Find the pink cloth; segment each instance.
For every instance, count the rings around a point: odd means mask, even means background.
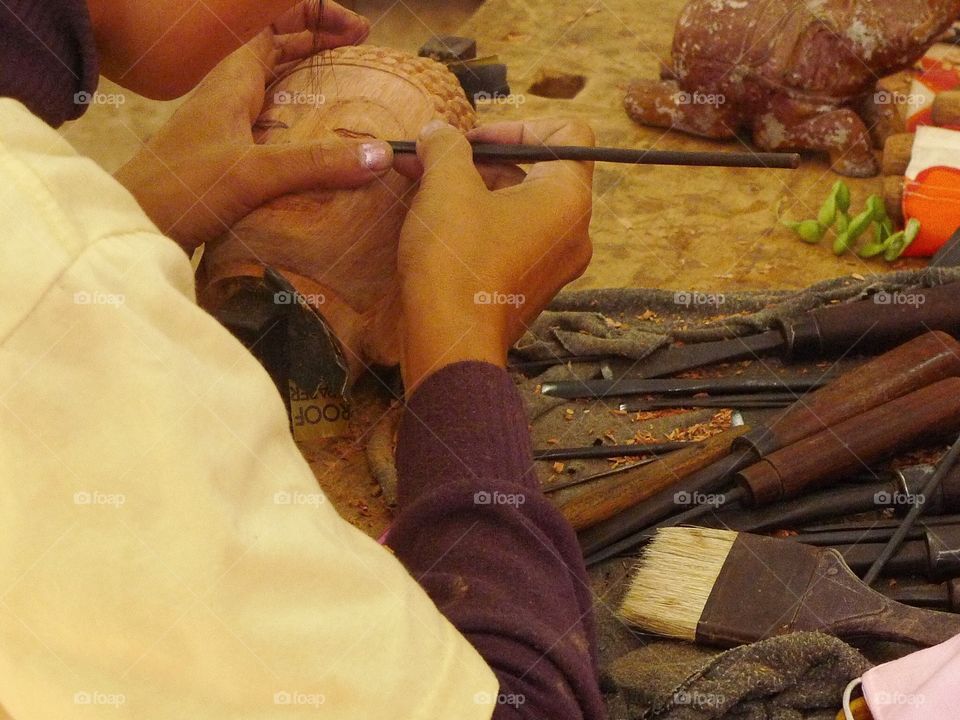
[[[960,717],[960,634],[945,643],[916,652],[898,660],[875,667],[863,676],[863,693],[874,720],[954,720]]]

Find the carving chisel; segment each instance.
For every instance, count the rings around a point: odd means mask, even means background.
[[[848,475],[873,462],[911,447],[920,439],[942,431],[955,432],[960,425],[960,377],[944,379],[841,422],[769,454],[736,475],[738,487],[663,522],[614,543],[609,550],[619,554],[647,540],[651,530],[692,523],[704,515],[714,511],[717,505],[740,503],[747,505],[765,504],[798,496],[804,492]]]
[[[647,379],[624,377],[612,380],[599,379],[545,382],[540,390],[543,395],[565,399],[602,398],[638,395],[695,395],[701,393],[718,394],[792,392],[799,394],[821,387],[833,378],[825,377],[797,378],[725,378],[679,379]]]
[[[580,534],[579,540],[589,562],[597,562],[614,554],[604,550],[617,541],[645,529],[682,508],[675,500],[678,492],[690,497],[722,490],[734,473],[751,465],[763,456],[825,429],[839,422],[942,379],[960,375],[960,343],[942,332],[929,332],[869,361],[852,372],[848,372],[780,413],[772,420],[736,440],[736,447],[730,454],[695,472],[688,474],[638,505],[629,508]]]
[[[644,455],[661,455],[693,445],[690,441],[675,441],[658,443],[640,443],[628,445],[599,445],[575,448],[549,448],[534,450],[533,454],[534,460],[549,461],[584,459],[603,459],[623,457],[632,457]]]
[[[625,164],[760,168],[795,169],[799,167],[800,157],[797,153],[759,152],[698,152],[668,151],[628,148],[581,146],[556,146],[480,143],[472,143],[474,161],[522,164],[546,161],[565,160],[620,163]],[[416,141],[388,141],[395,153],[408,154],[416,152]]]
[[[816,309],[795,320],[780,321],[776,328],[759,334],[720,341],[696,343],[661,349],[637,363],[632,373],[641,378],[654,378],[717,363],[778,353],[787,359],[828,357],[883,349],[907,340],[927,330],[941,330],[952,333],[960,332],[960,283],[950,283],[933,288],[878,294],[868,298]]]

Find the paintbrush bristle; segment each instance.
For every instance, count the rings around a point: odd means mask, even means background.
[[[641,629],[661,635],[693,641],[702,614],[719,575],[738,536],[736,532],[707,528],[670,527],[661,529],[645,550],[633,574],[619,613],[624,620]]]

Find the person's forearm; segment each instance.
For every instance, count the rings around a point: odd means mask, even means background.
[[[452,623],[470,640],[498,676],[501,685],[500,698],[476,698],[497,703],[495,717],[507,717],[520,711],[548,718],[599,718],[603,713],[597,679],[592,604],[580,551],[572,529],[541,493],[534,475],[527,424],[521,400],[506,372],[486,362],[464,362],[444,367],[425,380],[409,402],[398,440],[400,510],[387,542]]]

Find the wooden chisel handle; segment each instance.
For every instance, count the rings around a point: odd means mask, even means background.
[[[960,343],[945,332],[933,331],[919,336],[871,360],[858,368],[847,372],[824,387],[805,396],[761,427],[756,428],[738,440],[734,446],[751,448],[759,458],[842,421],[945,378],[960,376]]]
[[[920,288],[894,292],[879,292],[866,299],[823,307],[812,311],[795,321],[782,321],[780,327],[787,341],[787,353],[789,357],[825,357],[884,349],[913,338],[925,330],[940,330],[954,334],[960,332],[960,283],[950,283],[932,288]]]
[[[859,471],[880,459],[912,447],[920,440],[960,430],[960,378],[951,376],[836,424],[829,428],[772,453],[739,473],[735,479],[748,491],[754,504],[767,504],[799,495],[809,490]]]
[[[574,528],[578,530],[592,526],[616,514],[637,504],[675,483],[681,478],[705,466],[729,453],[732,440],[746,432],[746,425],[729,429],[698,444],[657,458],[655,462],[620,475],[553,494],[551,498]]]

